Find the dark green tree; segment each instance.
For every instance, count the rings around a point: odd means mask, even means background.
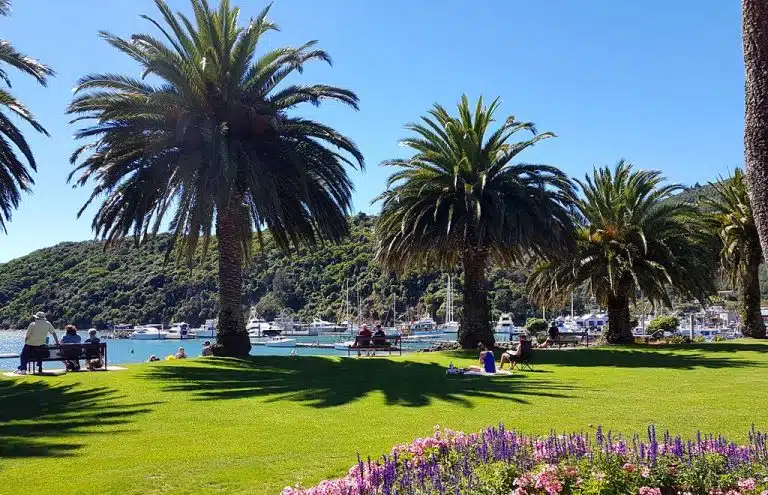
[[[217,10],[211,9],[206,0],[191,0],[194,19],[179,13],[174,15],[163,0],[155,1],[163,19],[146,18],[162,35],[134,34],[128,40],[103,31],[101,35],[108,43],[137,62],[151,82],[113,73],[85,75],[78,83],[68,113],[92,123],[77,132],[78,139],[90,140],[72,155],[78,185],[94,184],[89,203],[104,197],[92,223],[95,233],[111,243],[131,234],[140,239],[156,232],[172,210],[173,243],[169,243],[191,264],[199,244],[205,253],[215,230],[219,258],[218,271],[220,309],[216,353],[237,356],[246,355],[251,347],[245,330],[242,294],[242,265],[249,258],[254,228],[261,243],[263,227],[281,249],[315,244],[322,239],[339,240],[349,231],[345,215],[349,209],[352,186],[344,165],[363,167],[363,156],[350,140],[324,124],[292,115],[297,106],[307,103],[317,105],[328,99],[357,108],[358,97],[351,91],[321,84],[305,86],[285,83],[286,78],[314,60],[330,62],[330,56],[311,41],[298,47],[277,48],[258,54],[262,36],[278,27],[267,19],[268,7],[244,26],[238,26],[239,9],[222,0]]]
[[[737,167],[733,175],[727,179],[711,184],[713,191],[710,195],[702,197],[702,202],[707,211],[712,227],[721,240],[722,246],[720,254],[721,262],[733,285],[739,288],[740,311],[745,335],[756,338],[765,338],[766,330],[761,314],[761,297],[759,275],[759,268],[764,259],[750,201],[745,174]]]
[[[512,163],[518,154],[541,140],[552,137],[551,133],[538,134],[533,124],[508,117],[496,130],[490,128],[499,103],[498,99],[486,107],[480,97],[473,109],[465,95],[458,106],[458,116],[452,116],[441,105],[435,105],[421,121],[405,126],[415,135],[402,142],[415,153],[411,158],[386,161],[384,165],[400,168],[388,180],[388,188],[378,199],[383,201],[382,211],[376,226],[378,259],[388,268],[401,272],[410,266],[452,271],[460,261],[464,272],[463,308],[459,340],[463,348],[474,348],[480,342],[493,346],[494,339],[489,317],[485,272],[490,260],[506,265],[521,260],[526,252],[545,252],[558,250],[566,245],[570,235],[571,221],[567,209],[572,187],[570,181],[559,169],[550,166]],[[529,131],[533,137],[515,143],[510,139],[520,131]]]
[[[18,100],[6,88],[0,88],[0,231],[6,232],[6,225],[10,220],[12,211],[18,207],[22,192],[29,191],[34,183],[30,170],[37,171],[35,158],[22,132],[9,117],[9,113],[14,115],[31,126],[35,130],[47,136],[47,132],[23,103]],[[11,81],[6,68],[11,67],[35,78],[40,85],[46,86],[48,77],[54,75],[54,71],[40,62],[20,52],[8,40],[0,39],[0,78],[10,89]],[[11,13],[11,0],[0,0],[0,15],[7,16]],[[21,152],[22,158],[16,153]]]
[[[561,300],[571,291],[586,282],[600,305],[608,310],[609,327],[606,336],[610,343],[632,342],[629,303],[640,292],[650,301],[671,307],[671,288],[682,296],[704,300],[715,291],[716,253],[716,239],[706,227],[703,216],[695,205],[677,201],[671,197],[682,188],[677,185],[665,185],[659,171],[634,170],[630,164],[620,161],[615,168],[596,169],[581,182],[582,196],[574,198],[577,214],[576,248],[564,257],[546,259],[539,263],[529,281],[529,290],[533,297],[546,304]]]

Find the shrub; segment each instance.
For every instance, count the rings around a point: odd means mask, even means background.
[[[545,333],[548,329],[548,325],[546,320],[538,318],[528,318],[525,325],[526,330],[532,335],[537,335],[541,333]]]
[[[627,438],[596,430],[594,437],[582,434],[540,436],[527,436],[499,425],[475,434],[466,434],[436,427],[433,437],[417,439],[411,444],[395,446],[389,454],[376,461],[360,459],[344,478],[323,481],[314,488],[286,487],[282,495],[345,495],[478,493],[483,495],[560,494],[578,493],[583,495],[618,494],[662,495],[678,493],[764,495],[768,489],[768,436],[753,430],[749,433],[749,445],[739,446],[721,437],[698,435],[695,440],[685,441],[668,433],[658,437],[653,426],[649,427],[644,441],[637,435]]]
[[[676,330],[679,325],[679,321],[677,317],[665,315],[661,315],[653,319],[648,325],[648,332],[650,333],[658,331],[667,331],[671,332]]]

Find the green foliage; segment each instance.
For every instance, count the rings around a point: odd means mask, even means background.
[[[25,122],[35,130],[47,136],[47,132],[36,119],[30,110],[7,89],[0,88],[0,233],[4,233],[12,211],[18,207],[22,192],[28,192],[34,182],[30,171],[36,171],[36,162],[28,143],[22,132],[8,115],[9,113]],[[0,43],[0,78],[10,88],[11,82],[7,72],[9,66],[36,79],[40,85],[46,86],[47,78],[54,75],[54,71],[40,62],[20,52],[4,38]],[[8,16],[11,12],[10,0],[0,0],[0,16]],[[21,159],[17,152],[24,156]]]
[[[218,296],[216,238],[206,260],[190,268],[163,260],[171,236],[162,234],[138,247],[130,240],[106,250],[101,242],[62,243],[0,265],[0,327],[23,328],[29,323],[29,315],[38,310],[46,311],[58,327],[70,322],[84,328],[114,323],[167,323],[180,320],[196,325],[218,314]],[[244,273],[244,302],[246,306],[258,304],[268,293],[269,310],[288,308],[305,322],[317,317],[334,321],[344,321],[344,284],[349,281],[351,305],[356,312],[359,287],[363,319],[392,324],[392,303],[394,298],[399,322],[408,308],[407,318],[416,318],[428,310],[439,319],[445,314],[446,280],[441,274],[408,272],[399,277],[382,269],[374,259],[373,227],[377,218],[364,215],[349,218],[351,234],[339,244],[325,243],[313,249],[304,249],[285,255],[275,244],[269,235],[265,235],[263,250],[254,242],[255,255]],[[524,294],[525,269],[492,266],[488,269],[489,279],[486,288],[494,299],[511,307],[514,320],[520,325],[533,310]],[[461,315],[461,277],[456,277],[455,294],[457,318]],[[495,297],[503,289],[503,297]]]
[[[538,318],[530,318],[526,321],[525,328],[533,335],[537,335],[546,332],[548,329],[548,325],[546,320]]]
[[[668,315],[659,315],[650,321],[647,328],[649,332],[666,331],[670,332],[676,330],[679,326],[679,320],[677,317]]]

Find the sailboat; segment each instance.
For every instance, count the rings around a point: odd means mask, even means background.
[[[453,277],[448,274],[446,298],[446,320],[443,328],[446,333],[451,332],[458,332],[460,324],[454,319],[454,307],[453,284]]]

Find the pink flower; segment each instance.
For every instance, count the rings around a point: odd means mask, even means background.
[[[644,486],[639,489],[639,495],[661,495],[661,490],[658,488],[653,488],[645,486]]]
[[[622,469],[626,472],[631,473],[635,471],[635,467],[633,464],[629,463],[625,463],[622,467]]]
[[[744,490],[751,491],[755,489],[755,480],[752,478],[748,478],[746,479],[742,479],[738,481],[738,487],[742,490]]]
[[[647,478],[651,476],[650,475],[651,471],[649,467],[645,466],[644,466],[641,471],[641,475],[643,478]]]

